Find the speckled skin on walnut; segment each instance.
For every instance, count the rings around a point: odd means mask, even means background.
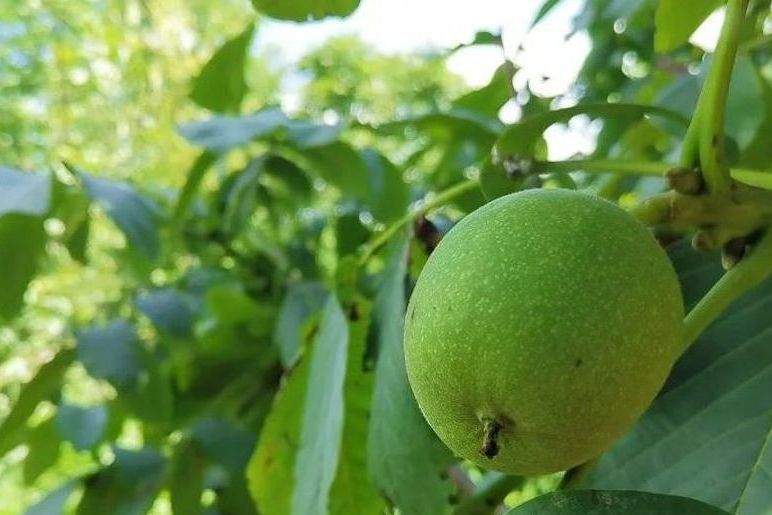
[[[428,261],[414,289],[407,312],[404,342],[408,377],[422,413],[442,440],[458,455],[484,467],[515,474],[531,475],[561,471],[596,457],[636,421],[664,383],[679,350],[684,310],[678,281],[669,259],[648,230],[618,206],[594,196],[566,190],[531,190],[499,198],[467,216],[446,235]],[[485,420],[497,425],[492,459],[482,454]]]

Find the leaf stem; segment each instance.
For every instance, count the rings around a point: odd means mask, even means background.
[[[509,493],[520,488],[525,483],[525,478],[518,476],[514,476],[492,473],[494,476],[482,484],[473,494],[462,501],[453,511],[453,515],[486,515],[492,513],[495,508],[500,504]]]
[[[694,115],[684,140],[681,163],[684,167],[693,167],[699,165],[709,190],[713,195],[722,195],[728,192],[731,182],[724,154],[725,135],[724,130],[726,105],[731,78],[749,0],[728,0],[725,19],[711,65],[698,101]]]
[[[479,179],[472,179],[467,181],[459,183],[427,199],[424,199],[418,207],[405,215],[369,242],[363,246],[359,261],[360,266],[364,264],[367,260],[395,235],[401,229],[429,211],[443,205],[469,191],[473,190],[479,186]]]
[[[729,305],[750,290],[758,285],[772,274],[772,228],[768,228],[759,242],[751,249],[750,253],[724,274],[708,292],[687,315],[684,322],[684,332],[682,352],[686,350],[712,322],[724,312]]]
[[[576,159],[577,160],[553,161],[548,161],[536,162],[534,167],[535,173],[566,172],[577,171],[615,173],[625,175],[663,176],[667,171],[675,166],[667,163],[640,161],[642,162],[614,160]]]

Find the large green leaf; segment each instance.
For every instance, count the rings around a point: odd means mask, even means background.
[[[715,507],[689,498],[633,491],[573,490],[575,491],[559,491],[541,496],[508,512],[508,515],[661,515],[728,515],[726,512]]]
[[[42,365],[34,377],[23,386],[17,399],[10,411],[0,425],[0,457],[17,443],[20,432],[24,430],[27,420],[32,414],[39,403],[53,395],[61,387],[63,375],[75,358],[75,352],[69,348],[61,351],[50,361]]]
[[[259,512],[268,515],[290,515],[292,494],[294,486],[294,471],[295,455],[300,444],[300,432],[310,364],[310,360],[304,358],[290,373],[283,386],[277,395],[263,426],[255,451],[247,467],[247,476],[250,492],[255,500]]]
[[[331,295],[323,312],[318,333],[313,344],[307,391],[300,437],[300,446],[297,453],[294,474],[295,486],[292,498],[292,515],[325,515],[328,509],[329,495],[337,467],[343,427],[343,388],[345,376],[349,338],[346,318],[336,298]]]
[[[23,172],[18,170],[0,166],[0,217],[10,213],[40,216],[44,215],[50,210],[51,196],[51,176],[44,174]]]
[[[319,19],[331,16],[336,16],[340,17],[349,15],[359,6],[359,0],[252,0],[254,7],[263,14],[275,18],[294,21],[305,21],[313,19]]]
[[[45,251],[46,235],[44,229],[42,217],[17,214],[13,213],[0,217],[0,266],[3,276],[0,285],[0,319],[10,319],[17,315],[23,305],[24,295],[30,282],[34,278],[41,260]]]
[[[335,478],[330,495],[330,515],[378,515],[384,512],[384,501],[369,480],[367,473],[367,448],[369,420],[372,398],[374,372],[366,363],[367,339],[372,307],[364,299],[354,301],[347,309],[349,317],[350,342],[345,382],[345,409],[342,447]]]
[[[193,79],[192,84],[191,99],[202,107],[218,112],[238,112],[247,89],[244,74],[245,62],[254,31],[254,26],[251,22],[242,33],[224,43],[204,66],[197,77]]]
[[[343,389],[349,335],[345,317],[335,297],[330,296],[323,311],[320,324],[312,345],[310,355],[300,362],[279,394],[263,427],[258,444],[247,470],[250,490],[261,513],[268,515],[281,515],[292,514],[303,515],[324,514],[328,508],[329,494],[337,466],[343,423]]]
[[[772,390],[772,318],[768,315],[772,309],[772,279],[767,281],[733,305],[725,315],[712,325],[678,362],[660,396],[632,431],[602,457],[589,483],[592,488],[633,489],[692,497],[743,515],[756,515],[772,511],[771,481],[772,455],[769,445],[772,427],[769,394]],[[698,255],[686,245],[680,245],[670,252],[680,276],[687,306],[693,305],[721,275],[721,268],[716,256]]]
[[[407,246],[404,237],[392,249],[375,302],[373,327],[379,348],[368,442],[368,469],[375,485],[404,515],[439,515],[449,512],[449,497],[453,490],[451,485],[445,478],[447,469],[454,460],[449,450],[441,443],[425,421],[411,392],[405,367],[402,341],[406,294],[404,285],[407,265]]]
[[[126,236],[129,245],[135,248],[148,259],[155,260],[158,256],[160,249],[160,242],[158,232],[158,226],[160,219],[160,210],[154,202],[137,192],[135,188],[125,182],[109,180],[93,177],[83,172],[79,172],[89,197],[105,211]]]
[[[660,52],[668,52],[675,49],[686,42],[692,34],[707,17],[718,7],[723,4],[723,0],[702,0],[690,2],[684,2],[680,0],[659,0],[655,17],[655,51]]]

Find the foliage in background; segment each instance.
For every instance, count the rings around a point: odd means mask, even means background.
[[[389,246],[376,238],[416,208],[415,201],[479,177],[488,195],[540,185],[588,189],[624,204],[663,190],[662,178],[602,174],[573,164],[513,182],[492,150],[544,162],[549,156],[544,129],[579,117],[596,130],[596,148],[586,159],[673,162],[703,79],[707,56],[688,42],[684,27],[697,27],[710,10],[683,8],[678,15],[692,18],[671,24],[673,2],[588,0],[573,25],[590,36],[593,45],[571,93],[557,98],[540,98],[520,76],[519,61],[503,62],[488,86],[469,92],[444,67],[443,55],[408,57],[382,56],[350,37],[331,41],[299,63],[308,80],[292,113],[275,105],[281,79],[248,51],[253,30],[244,6],[222,2],[107,2],[99,8],[22,6],[23,24],[3,22],[0,79],[5,80],[0,135],[5,167],[0,169],[0,254],[5,280],[0,296],[0,421],[0,497],[21,503],[0,506],[0,513],[103,513],[376,514],[395,506],[405,515],[493,513],[487,497],[515,505],[555,488],[560,478],[506,478],[457,462],[426,425],[413,400],[404,371],[401,335],[406,296],[430,250],[455,221],[487,200],[476,187],[396,230]],[[598,489],[622,489],[687,496],[734,513],[759,514],[769,510],[770,416],[767,396],[772,387],[769,307],[770,281],[729,311],[679,362],[668,385],[638,426],[602,459],[587,484]],[[751,9],[730,93],[728,126],[732,165],[769,169],[772,108],[768,2],[755,1]],[[670,249],[690,305],[717,279],[719,257],[698,255],[680,243]],[[281,2],[253,1],[268,15],[295,19],[351,12],[356,2],[295,3],[288,13]],[[509,101],[522,111],[521,123],[506,127],[497,113]],[[598,496],[583,494],[578,510],[597,504]],[[653,500],[684,510],[681,497]],[[495,34],[480,34],[478,44],[500,44]],[[20,15],[14,8],[0,7],[0,20]],[[539,14],[545,17],[559,2],[549,1]]]

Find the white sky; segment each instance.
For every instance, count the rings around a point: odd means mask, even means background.
[[[383,52],[391,53],[450,48],[472,40],[476,32],[483,30],[502,33],[506,54],[523,69],[518,80],[529,80],[533,89],[540,94],[550,96],[564,93],[574,80],[589,49],[589,40],[583,32],[571,36],[572,20],[583,4],[583,0],[565,0],[526,37],[526,32],[534,15],[544,0],[478,0],[470,1],[434,0],[363,0],[356,12],[347,18],[300,24],[266,19],[261,20],[255,43],[257,53],[268,49],[279,65],[290,65],[310,50],[320,45],[332,35],[356,34]],[[477,46],[458,51],[448,61],[449,69],[464,77],[471,86],[481,86],[487,83],[494,71],[502,62],[501,50],[493,46]],[[576,126],[571,130],[558,126],[550,128],[546,135],[550,143],[550,157],[556,159],[565,158],[577,152],[592,151],[592,137]],[[714,15],[694,36],[693,41],[700,46],[711,48],[722,18]],[[285,84],[285,99],[291,109],[294,88],[299,88],[300,84]],[[505,123],[516,120],[517,111],[505,109],[500,113]]]
[[[449,48],[472,40],[476,32],[481,30],[502,31],[509,58],[513,56],[542,0],[476,0],[472,2],[453,2],[446,0],[364,0],[353,16],[343,19],[329,19],[319,22],[299,24],[269,20],[262,20],[255,43],[258,50],[267,46],[279,49],[281,62],[292,62],[333,35],[355,34],[384,52],[411,52],[423,49]],[[526,42],[526,51],[517,60],[536,75],[546,75],[563,84],[571,83],[588,48],[586,37],[574,37],[568,45],[563,39],[570,31],[572,16],[582,4],[579,0],[568,0],[551,15],[545,22]],[[450,61],[449,65],[452,70],[466,78],[471,85],[477,86],[485,84],[502,60],[500,51],[494,47],[477,47],[458,52]]]

